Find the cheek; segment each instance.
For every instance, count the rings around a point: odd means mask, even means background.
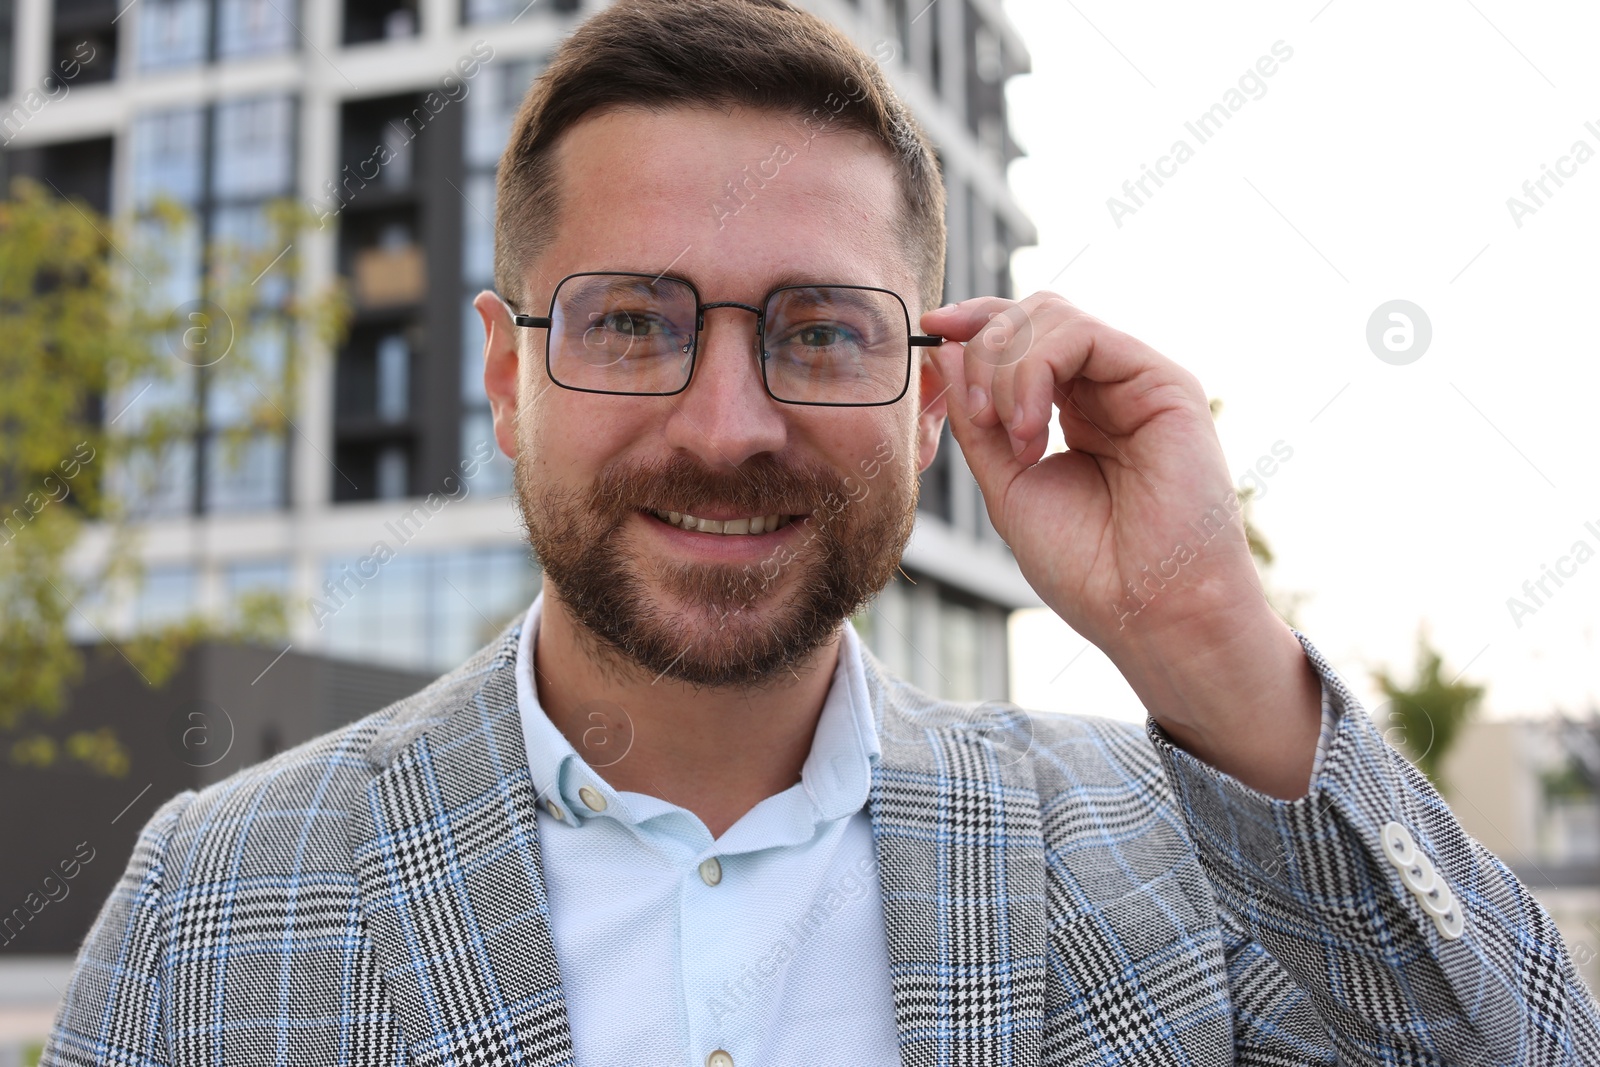
[[[521,438],[542,477],[570,484],[591,482],[606,465],[628,455],[636,459],[646,453],[644,443],[652,439],[652,424],[634,417],[622,399],[584,394],[552,386],[523,411]]]

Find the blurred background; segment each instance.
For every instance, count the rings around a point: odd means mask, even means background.
[[[491,284],[496,166],[517,103],[554,48],[598,0],[0,0],[0,321],[0,811],[0,1067],[35,1057],[77,948],[155,806],[367,713],[451,668],[523,609],[537,589],[481,391],[481,328],[470,299]],[[1052,290],[1192,369],[1208,387],[1272,603],[1329,656],[1394,742],[1438,782],[1470,831],[1506,861],[1555,915],[1591,985],[1600,982],[1599,480],[1593,472],[1595,234],[1600,201],[1600,96],[1582,50],[1600,16],[1576,5],[1240,3],[1221,10],[1028,0],[802,0],[874,55],[937,143],[949,193],[948,300]],[[1106,658],[1041,607],[991,526],[959,451],[949,439],[923,478],[918,525],[899,579],[855,623],[885,664],[931,693],[1141,721],[1144,711]]]

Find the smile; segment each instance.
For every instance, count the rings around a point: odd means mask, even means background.
[[[685,530],[722,535],[755,535],[773,531],[791,523],[792,516],[778,514],[722,520],[702,518],[674,511],[653,510],[652,514],[663,521]]]

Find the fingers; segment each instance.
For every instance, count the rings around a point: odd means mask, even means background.
[[[928,312],[921,319],[922,329],[949,339],[938,355],[947,375],[959,371],[960,397],[961,422],[971,430],[968,436],[1006,462],[1036,462],[1044,453],[1056,404],[1066,405],[1068,392],[1074,380],[1112,386],[1116,395],[1136,401],[1129,407],[1119,400],[1113,421],[1137,424],[1145,413],[1137,399],[1169,391],[1151,386],[1183,387],[1184,372],[1148,346],[1097,321],[1055,293],[1038,292],[1019,302],[997,297],[980,297]],[[961,428],[952,414],[952,431]],[[960,359],[954,342],[962,342]],[[1085,417],[1078,411],[1070,421]],[[1145,384],[1133,386],[1135,377]]]

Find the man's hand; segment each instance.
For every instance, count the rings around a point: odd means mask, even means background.
[[[1052,610],[1110,657],[1169,736],[1190,752],[1263,792],[1288,799],[1305,795],[1320,724],[1320,683],[1293,634],[1268,606],[1245,539],[1239,506],[1203,390],[1194,376],[1141,342],[1100,322],[1053,293],[1040,292],[1020,302],[987,296],[925,313],[921,329],[949,339],[933,356],[947,385],[951,428],[984,495],[992,524],[1009,545],[1025,578]],[[1056,407],[1069,451],[1046,457],[1051,413]]]

